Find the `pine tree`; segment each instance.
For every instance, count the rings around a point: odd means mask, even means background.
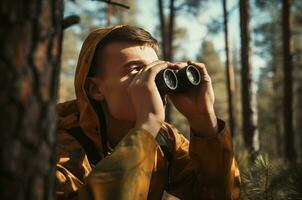
[[[241,47],[241,76],[242,88],[241,86],[242,94],[242,101],[243,123],[243,135],[244,141],[251,154],[253,160],[255,155],[260,149],[259,135],[258,126],[258,119],[257,106],[255,92],[253,86],[252,69],[251,60],[250,37],[250,30],[249,26],[250,18],[250,0],[241,0],[239,4],[240,6],[240,25]]]
[[[0,193],[1,199],[54,199],[54,180],[55,176],[54,159],[54,154],[56,119],[56,109],[58,74],[60,67],[61,41],[61,34],[62,30],[61,26],[63,11],[63,2],[59,0],[32,1],[34,0],[23,1],[1,0],[0,5],[0,41],[2,46],[0,53],[0,78],[1,82],[0,119],[1,144],[0,155]]]

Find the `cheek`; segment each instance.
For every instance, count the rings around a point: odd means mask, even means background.
[[[127,89],[129,85],[130,84],[128,80],[127,81],[125,80],[126,81],[112,82],[107,84],[105,98],[110,114],[115,118],[121,120],[135,120],[135,113],[134,108],[129,95]]]
[[[129,95],[120,93],[121,94],[117,94],[114,98],[113,96],[112,101],[108,102],[107,103],[110,114],[115,118],[119,120],[122,120],[133,121],[136,119],[135,112],[133,105],[129,97]]]

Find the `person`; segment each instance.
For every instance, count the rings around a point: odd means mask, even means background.
[[[59,118],[57,135],[56,156],[56,194],[58,199],[93,199],[97,200],[112,199],[134,200],[139,199],[161,199],[165,191],[181,199],[238,199],[240,192],[240,174],[232,150],[232,140],[224,121],[217,118],[214,111],[214,94],[210,77],[204,64],[191,61],[180,63],[159,60],[157,55],[158,43],[148,32],[138,27],[127,25],[119,25],[112,27],[98,29],[89,34],[82,46],[78,61],[74,83],[75,87],[76,99],[58,105]],[[166,68],[179,69],[189,64],[194,65],[201,73],[201,86],[197,89],[180,94],[160,95],[155,83],[155,77],[158,72]],[[168,98],[174,105],[187,119],[190,126],[190,142],[174,127],[165,121],[165,106]]]

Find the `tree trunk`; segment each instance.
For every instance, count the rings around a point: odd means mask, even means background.
[[[162,44],[162,54],[163,60],[173,62],[173,45],[174,25],[175,15],[174,0],[170,0],[170,5],[169,9],[170,11],[169,17],[168,24],[166,23],[164,15],[163,1],[162,0],[158,0],[159,17],[160,21],[161,32]],[[172,119],[171,117],[172,113],[172,106],[170,102],[167,102],[165,110],[166,121],[171,123]]]
[[[172,62],[173,62],[173,45],[174,31],[174,27],[175,13],[174,4],[174,0],[170,0],[170,13],[169,18],[168,35],[168,52],[167,59]]]
[[[54,157],[56,118],[56,104],[61,48],[61,23],[63,11],[63,4],[62,0],[23,1],[9,0],[2,0],[0,3],[0,41],[1,45],[0,58],[0,85],[1,89],[0,108],[0,139],[1,143],[0,166],[0,193],[1,199],[54,199],[54,174],[55,170],[54,166],[55,162]]]
[[[277,65],[276,60],[277,59],[273,58],[273,72],[273,81],[273,90],[276,91],[276,92],[273,97],[273,101],[272,103],[274,108],[273,109],[275,114],[274,117],[275,126],[274,124],[276,135],[276,148],[277,152],[276,152],[278,156],[282,157],[283,153],[283,141],[281,129],[282,120],[281,119],[282,114],[281,114],[280,97],[281,97],[279,93],[278,94],[279,88],[279,82],[277,70]],[[275,45],[273,44],[272,44],[273,46]]]
[[[174,27],[175,12],[174,5],[174,0],[170,0],[170,8],[169,23],[167,27],[166,26],[167,34],[167,44],[166,42],[167,48],[166,56],[165,60],[167,60],[171,62],[173,62],[173,45]],[[166,105],[166,120],[167,122],[171,122],[172,120],[172,107],[171,102],[168,102]]]
[[[233,96],[235,88],[234,77],[234,71],[230,61],[231,57],[230,58],[228,31],[228,21],[227,4],[227,0],[223,0],[223,5],[224,25],[225,44],[226,62],[226,71],[227,81],[228,101],[229,123],[229,124],[232,136],[234,136],[236,131],[235,120],[234,121],[233,108]]]
[[[282,124],[282,116],[281,97],[280,92],[279,92],[281,87],[280,83],[280,79],[279,66],[281,67],[277,57],[273,56],[272,59],[272,75],[273,73],[272,82],[272,88],[275,92],[273,95],[273,103],[272,101],[274,116],[274,125],[276,136],[276,148],[277,152],[276,152],[278,156],[283,157],[283,147]],[[277,44],[280,38],[280,37],[275,34],[273,34],[273,40],[272,44],[271,55],[276,55],[280,55],[278,46]],[[275,25],[273,25],[272,32],[276,33],[278,30]]]
[[[257,113],[257,107],[255,94],[253,89],[252,74],[252,67],[250,63],[250,37],[249,22],[250,18],[249,9],[249,0],[240,0],[240,24],[241,46],[241,60],[242,68],[241,72],[242,88],[241,87],[242,93],[242,100],[243,122],[243,127],[244,141],[253,159],[255,155],[259,150],[260,146],[257,119],[258,118]]]
[[[284,81],[283,106],[284,128],[285,150],[285,158],[287,161],[294,162],[296,158],[296,154],[294,146],[294,140],[293,117],[293,74],[292,76],[293,65],[291,51],[291,37],[290,14],[290,0],[282,0],[282,24],[283,36],[282,34],[283,42],[283,65]]]
[[[160,25],[161,41],[161,50],[163,59],[166,59],[167,57],[167,42],[166,37],[167,39],[166,34],[166,27],[164,15],[164,11],[163,4],[162,0],[158,0],[159,19]]]
[[[301,113],[302,107],[302,77],[299,77],[299,85],[297,87],[297,104],[296,121],[296,130],[298,134],[299,132],[299,136],[300,154],[300,163],[302,163],[302,111]],[[302,66],[300,64],[300,66],[302,70]]]

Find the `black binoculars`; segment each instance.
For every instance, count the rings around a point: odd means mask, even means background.
[[[187,90],[195,88],[200,85],[201,81],[201,76],[199,71],[196,67],[192,65],[188,65],[188,66],[178,70],[169,69],[169,68],[162,70],[156,75],[155,81],[158,89],[161,95],[164,95],[168,93],[181,93],[187,91]]]

